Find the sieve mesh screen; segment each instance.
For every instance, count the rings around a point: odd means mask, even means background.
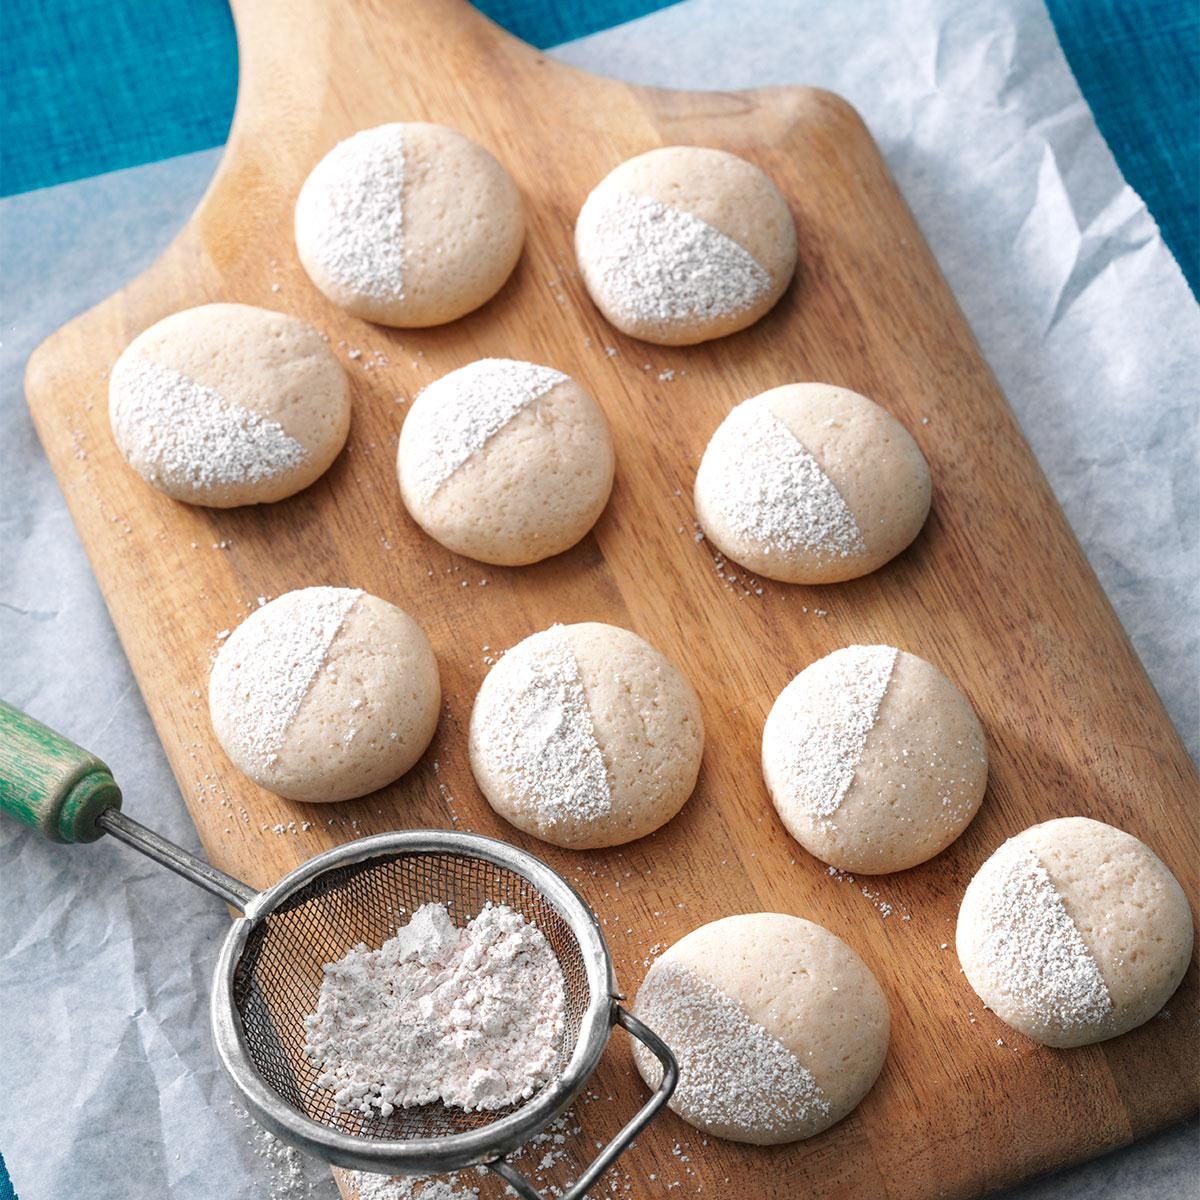
[[[516,1110],[519,1105],[492,1112],[466,1112],[437,1103],[396,1111],[389,1118],[337,1111],[331,1092],[316,1085],[318,1070],[304,1057],[304,1017],[316,1010],[323,968],[360,942],[377,949],[424,903],[446,903],[453,922],[462,926],[489,902],[508,905],[540,928],[557,957],[565,982],[565,1026],[558,1070],[566,1070],[590,999],[587,973],[580,945],[565,919],[523,875],[480,858],[454,853],[404,853],[328,869],[286,900],[252,929],[233,976],[233,997],[250,1057],[259,1073],[281,1098],[308,1118],[345,1133],[371,1139],[407,1139],[445,1136],[484,1127]]]

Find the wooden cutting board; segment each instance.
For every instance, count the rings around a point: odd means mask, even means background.
[[[457,825],[522,844],[563,872],[603,916],[622,986],[634,993],[652,953],[701,923],[732,913],[771,909],[813,918],[848,940],[876,971],[892,1003],[893,1043],[879,1083],[853,1116],[809,1142],[765,1150],[707,1139],[666,1113],[617,1170],[632,1197],[671,1195],[738,1198],[966,1196],[1099,1153],[1181,1118],[1196,1107],[1196,966],[1162,1018],[1102,1046],[1063,1052],[1035,1046],[987,1014],[960,975],[952,944],[957,903],[971,874],[1002,839],[1048,817],[1087,813],[1147,839],[1196,898],[1198,847],[1196,773],[1052,496],[865,126],[840,98],[802,87],[735,93],[665,93],[590,77],[554,63],[496,29],[460,0],[235,0],[242,82],[228,150],[201,207],[163,258],[125,289],[54,335],[31,358],[26,387],[34,418],[205,846],[215,864],[259,886],[337,841],[391,828]],[[555,621],[603,620],[632,628],[666,652],[698,685],[708,737],[701,783],[684,812],[656,835],[615,851],[573,853],[539,844],[496,819],[472,782],[465,735],[472,699],[494,653]],[[957,844],[926,866],[879,880],[833,878],[789,838],[771,808],[757,764],[762,723],[776,693],[809,661],[850,642],[898,644],[936,663],[969,694],[987,729],[993,769],[983,811]],[[423,623],[439,655],[447,704],[433,748],[406,779],[365,800],[329,807],[289,803],[248,784],[225,759],[210,730],[204,692],[218,633],[242,620],[259,598],[309,584],[357,585],[400,604]],[[106,374],[123,347],[143,328],[177,309],[221,299],[291,311],[328,333],[354,383],[354,421],[349,446],[323,481],[274,506],[221,512],[177,505],[144,486],[121,462],[107,429]],[[913,548],[870,578],[820,589],[756,583],[694,536],[691,483],[705,440],[734,402],[796,379],[834,381],[876,398],[912,430],[933,468],[934,512]],[[444,328],[410,333],[372,327],[331,308],[300,271],[290,234],[293,203],[305,174],[336,141],[365,126],[406,118],[445,122],[490,147],[512,172],[528,202],[528,245],[512,280],[483,310]],[[602,405],[614,430],[619,466],[612,500],[591,537],[559,559],[515,571],[482,566],[445,552],[419,531],[401,506],[392,463],[405,400],[446,371],[488,354],[549,363],[577,377]],[[591,186],[624,157],[673,142],[722,146],[763,166],[792,204],[801,243],[798,278],[774,312],[749,331],[696,349],[662,349],[622,338],[593,309],[572,263],[572,220]],[[615,1034],[569,1149],[577,1158],[613,1131],[644,1097],[621,1033]],[[148,798],[130,797],[130,812],[154,824]]]

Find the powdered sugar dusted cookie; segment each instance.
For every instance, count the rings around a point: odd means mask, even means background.
[[[286,593],[252,613],[220,647],[208,685],[210,714],[218,740],[236,766],[262,787],[291,799],[311,802],[340,801],[369,793],[399,777],[416,763],[434,735],[440,703],[440,686],[435,656],[421,627],[397,606],[356,589],[312,587]]]
[[[695,485],[696,513],[707,537],[723,554],[762,576],[790,583],[830,583],[858,577],[878,568],[906,548],[919,533],[930,507],[931,481],[923,454],[903,426],[875,403],[851,391],[824,383],[782,385],[737,405],[716,430],[702,458]]]
[[[933,857],[958,837],[976,814],[987,786],[987,755],[982,727],[965,697],[943,674],[923,659],[888,646],[851,645],[813,663],[793,679],[776,700],[763,729],[763,773],[775,806],[788,830],[812,854],[838,868],[865,873],[883,873],[905,869]]]
[[[761,913],[728,917],[700,927],[674,944],[652,965],[636,997],[634,1012],[672,1048],[681,1074],[669,1106],[687,1122],[709,1134],[755,1144],[776,1144],[814,1136],[843,1118],[860,1102],[879,1074],[886,1055],[890,1024],[886,1000],[872,972],[849,946],[819,925],[787,914]],[[639,1042],[634,1045],[635,1062],[648,1087],[658,1087],[661,1065]]]
[[[703,749],[703,726],[696,695],[687,680],[660,652],[629,631],[597,622],[554,627],[529,637],[508,651],[486,676],[475,702],[470,725],[470,760],[476,780],[494,810],[518,828],[558,845],[580,849],[616,845],[647,835],[677,814],[695,786]]]
[[[109,419],[118,448],[133,469],[155,488],[178,500],[213,508],[278,501],[310,485],[329,467],[344,445],[349,430],[351,402],[345,373],[320,333],[292,316],[245,305],[212,304],[177,312],[154,324],[130,343],[112,368],[109,385]]]
[[[645,153],[619,165],[590,193],[578,217],[575,234],[577,260],[586,285],[596,305],[612,324],[630,336],[665,345],[689,345],[734,332],[755,322],[775,304],[791,279],[797,258],[795,227],[786,203],[769,177],[753,164],[724,151],[700,147],[667,147]]]
[[[560,553],[579,541],[599,518],[612,488],[614,461],[611,439],[603,414],[589,395],[569,377],[548,367],[507,359],[483,359],[453,371],[423,390],[412,406],[401,432],[397,460],[401,493],[408,511],[427,533],[449,549],[492,564],[523,565]]]
[[[524,216],[519,192],[507,172],[488,151],[452,129],[430,123],[389,123],[357,133],[334,147],[311,172],[298,197],[295,214],[295,238],[300,261],[315,284],[332,302],[363,319],[391,326],[424,327],[451,321],[479,307],[499,290],[518,261],[524,237]]]
[[[975,874],[964,896],[957,924],[957,950],[964,975],[987,1006],[1009,1025],[1037,1041],[1060,1048],[1086,1045],[1124,1033],[1146,1022],[1160,1010],[1181,982],[1191,957],[1194,927],[1186,897],[1172,874],[1144,843],[1116,828],[1088,818],[1071,817],[1038,824],[1002,844]]]

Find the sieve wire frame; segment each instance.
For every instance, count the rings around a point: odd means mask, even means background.
[[[212,1035],[221,1064],[253,1117],[279,1139],[338,1166],[382,1174],[437,1174],[492,1162],[512,1154],[564,1112],[582,1090],[603,1053],[619,1010],[617,985],[610,955],[597,919],[581,896],[554,870],[530,854],[504,842],[480,835],[433,830],[395,831],[357,840],[317,855],[248,902],[223,943],[214,972],[210,1012]],[[437,855],[478,859],[521,876],[557,911],[577,941],[586,976],[589,998],[570,1059],[561,1074],[511,1113],[479,1129],[433,1137],[401,1139],[373,1139],[350,1134],[311,1119],[283,1098],[260,1073],[250,1052],[234,994],[235,973],[254,929],[288,900],[329,870],[384,858]]]

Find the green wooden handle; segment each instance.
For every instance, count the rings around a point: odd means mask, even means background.
[[[121,807],[121,794],[107,766],[87,751],[0,699],[0,810],[36,829],[52,841],[70,843],[94,841],[103,834],[96,820],[104,810]]]

